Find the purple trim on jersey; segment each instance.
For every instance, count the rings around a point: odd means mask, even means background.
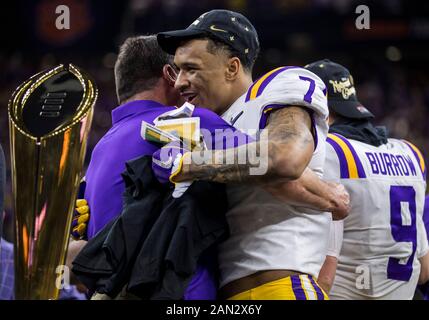
[[[289,69],[300,68],[296,66],[288,66],[280,69],[273,73],[262,82],[257,92],[256,97],[260,96],[266,87],[278,74]]]
[[[425,179],[426,177],[427,170],[426,165],[424,170],[424,172],[420,164],[420,159],[418,154],[417,153],[406,140],[402,140],[412,152],[414,156],[415,157],[419,168],[423,175],[424,180],[427,180]],[[423,160],[424,162],[424,157]],[[421,154],[421,151],[420,152]],[[423,155],[422,156],[423,158]]]
[[[265,79],[261,84],[257,92],[256,97],[260,96],[266,87],[273,79],[275,77],[280,73],[287,70],[296,68],[300,68],[302,67],[294,66],[285,66],[287,67],[283,67],[272,74]],[[251,85],[247,92],[245,102],[248,102],[250,99],[250,95],[254,85],[262,78],[260,77]],[[262,76],[263,77],[265,74]]]
[[[250,96],[252,89],[254,86],[265,74],[263,75],[254,81],[252,85],[249,88],[246,95],[245,102],[249,101],[250,100]]]
[[[428,194],[425,198],[425,203],[423,215],[423,221],[425,225],[428,241],[429,239],[429,196]],[[429,294],[429,291],[428,292]]]
[[[366,178],[366,175],[361,162],[358,156],[353,147],[347,139],[341,135],[335,133],[331,133],[342,140],[349,148],[352,154],[355,161],[358,173],[359,178]]]
[[[295,295],[297,301],[298,300],[307,300],[306,297],[304,290],[303,290],[299,276],[300,275],[292,275],[294,276],[290,276],[292,285],[292,289]]]
[[[341,179],[345,179],[349,178],[349,174],[347,161],[344,153],[342,149],[332,138],[328,137],[326,141],[333,147],[338,157],[340,166],[340,177]]]
[[[259,125],[259,129],[263,129],[265,128],[268,117],[268,114],[273,110],[280,109],[280,108],[289,107],[289,105],[279,104],[270,104],[272,105],[267,105],[263,107],[262,111],[262,115],[260,119]],[[271,108],[273,109],[267,112],[264,111],[269,108]]]
[[[319,286],[314,280],[312,276],[309,276],[309,279],[315,290],[317,295],[317,299],[320,300],[325,300],[324,295]]]
[[[318,136],[314,114],[311,115],[311,120],[312,130],[314,141],[314,150],[316,150],[318,145]]]

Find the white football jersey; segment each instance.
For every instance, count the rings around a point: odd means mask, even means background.
[[[237,185],[229,184],[227,188],[229,207],[227,217],[230,229],[230,237],[219,248],[219,262],[221,273],[221,286],[259,271],[276,269],[293,270],[317,277],[325,257],[331,214],[324,213],[289,205],[276,199],[262,188],[254,185]],[[254,83],[221,117],[239,129],[254,136],[255,129],[264,129],[269,110],[291,106],[302,106],[308,109],[312,116],[315,141],[315,149],[309,167],[322,177],[325,154],[325,141],[328,127],[327,122],[328,112],[325,86],[320,78],[308,70],[297,67],[282,67],[269,72]]]
[[[428,250],[425,227],[422,220],[426,189],[424,160],[417,148],[408,142],[388,138],[388,143],[377,147],[344,137],[338,134],[328,134],[324,179],[342,183],[350,194],[351,208],[349,215],[344,221],[342,246],[337,244],[340,251],[336,276],[330,294],[331,299],[412,299],[417,283],[420,271],[419,257],[423,256]]]

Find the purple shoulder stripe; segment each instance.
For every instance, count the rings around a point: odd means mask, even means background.
[[[346,179],[350,177],[346,158],[344,152],[338,143],[331,138],[329,136],[326,141],[332,146],[336,153],[339,160],[340,170],[340,178],[342,179]]]
[[[291,69],[299,68],[300,67],[292,66],[287,66],[289,67],[284,67],[280,69],[273,73],[262,82],[257,92],[256,97],[260,96],[263,92],[267,85],[279,74],[284,71]]]
[[[350,143],[348,140],[348,139],[341,135],[334,133],[332,134],[334,135],[340,139],[346,144],[353,156],[357,169],[359,177],[360,178],[366,178],[366,175],[361,161],[354,148]]]
[[[264,90],[267,86],[276,76],[282,72],[291,69],[300,68],[302,67],[292,66],[285,66],[287,67],[282,67],[277,70],[275,69],[265,74],[253,83],[248,90],[246,96],[245,102],[247,102],[251,99],[251,95],[252,91],[256,89],[256,96],[253,98],[256,98],[262,94]]]
[[[414,156],[422,173],[424,180],[426,180],[427,170],[427,169],[424,158],[419,149],[411,143],[405,140],[402,140],[407,146],[410,149]]]

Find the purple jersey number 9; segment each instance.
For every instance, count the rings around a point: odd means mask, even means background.
[[[304,81],[308,81],[310,83],[309,88],[307,92],[304,96],[304,101],[311,103],[312,101],[312,94],[314,93],[315,87],[315,83],[314,79],[307,77],[303,76],[299,76],[299,80],[300,79]]]
[[[402,281],[409,281],[412,275],[413,269],[413,263],[417,245],[416,212],[416,194],[414,188],[410,186],[391,186],[390,191],[390,212],[391,232],[392,236],[396,242],[412,242],[412,250],[407,261],[401,263],[399,258],[389,258],[387,270],[387,278]],[[406,206],[408,204],[409,217],[409,221],[403,222],[402,216]]]

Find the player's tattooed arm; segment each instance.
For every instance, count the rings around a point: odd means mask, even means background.
[[[341,184],[323,181],[311,169],[307,168],[299,179],[287,182],[277,181],[266,184],[262,187],[280,200],[293,205],[305,207],[316,210],[328,212],[332,213],[333,220],[339,220],[343,219],[347,216],[350,209],[350,199],[345,187]]]
[[[311,131],[311,119],[309,113],[303,107],[291,106],[270,112],[266,128],[268,134],[256,142],[225,150],[205,151],[203,156],[205,161],[194,161],[198,158],[201,159],[201,152],[190,153],[185,160],[181,171],[175,178],[176,182],[191,180],[207,180],[225,183],[241,183],[246,182],[261,183],[270,182],[274,179],[281,179],[287,181],[299,178],[311,159],[314,148],[314,143]],[[256,174],[250,169],[265,168],[263,173]]]

